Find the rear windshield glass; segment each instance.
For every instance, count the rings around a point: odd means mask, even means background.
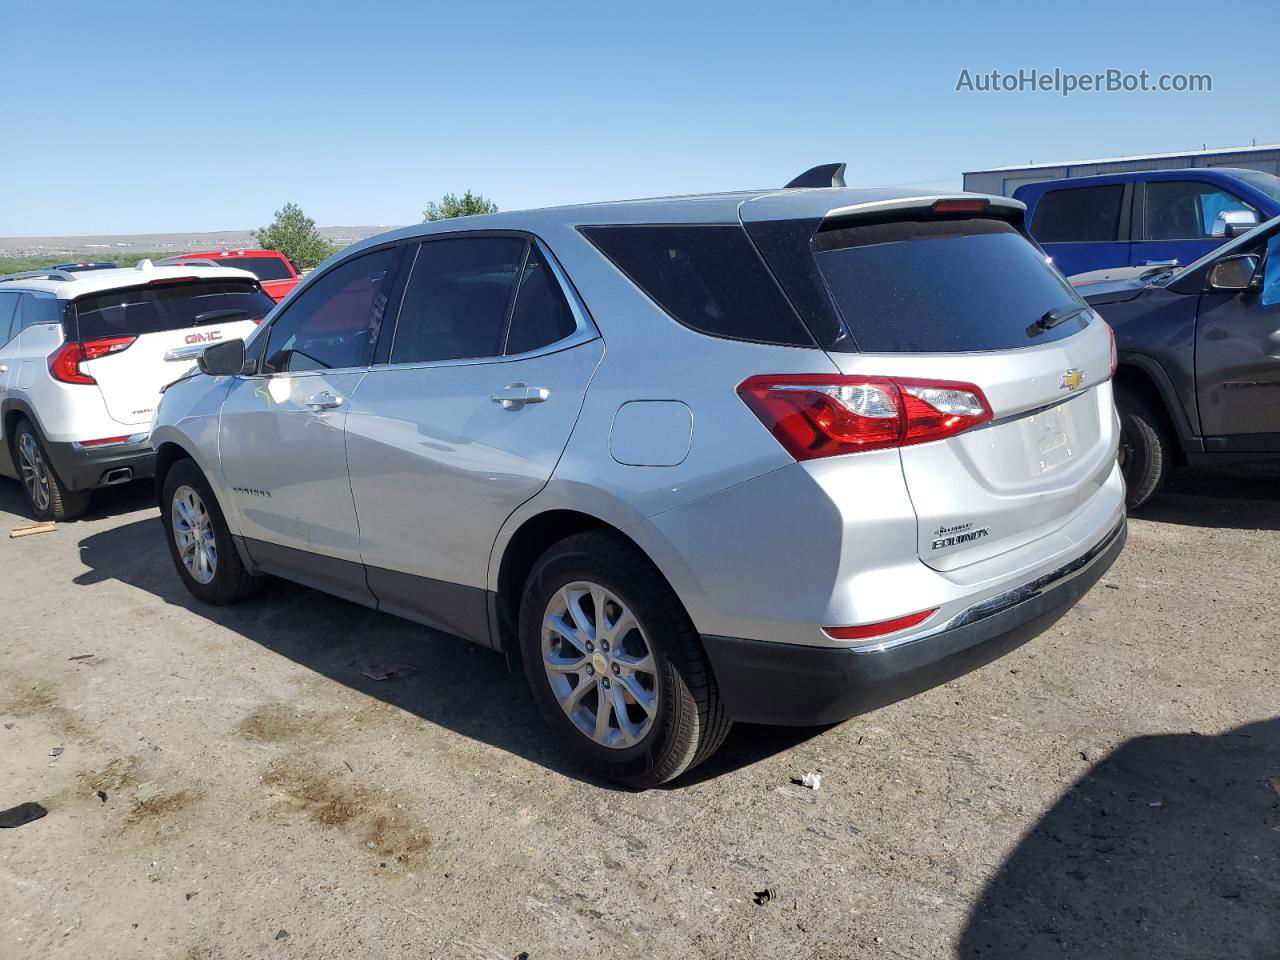
[[[1080,307],[1083,302],[1030,242],[1004,221],[986,219],[940,221],[907,221],[819,232],[814,245],[820,271],[860,350],[868,352],[960,352],[1009,349],[1059,340],[1078,332],[1087,320],[1079,317],[1044,329],[1036,323],[1049,314]]]
[[[284,261],[274,257],[236,257],[232,258],[221,258],[215,261],[221,265],[249,271],[263,281],[293,279],[293,275]]]
[[[76,301],[79,340],[84,340],[120,336],[133,336],[262,317],[274,307],[274,302],[252,282],[231,280],[206,280],[108,291],[83,297]]]
[[[731,339],[786,345],[813,346],[813,341],[759,257],[742,227],[731,225],[630,225],[581,228],[588,239],[643,291],[677,321],[704,334]]]

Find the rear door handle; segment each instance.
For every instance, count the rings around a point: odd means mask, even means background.
[[[515,410],[522,408],[525,404],[545,402],[549,397],[550,393],[549,389],[541,387],[531,387],[523,383],[512,383],[492,395],[491,399],[495,402],[500,404],[504,409]]]
[[[312,396],[305,401],[306,405],[315,410],[323,410],[337,408],[344,402],[344,398],[333,394],[328,391],[322,391],[322,392]]]

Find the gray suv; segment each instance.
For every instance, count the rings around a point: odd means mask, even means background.
[[[1120,552],[1127,532],[1112,391],[1114,347],[1108,326],[1078,298],[1024,232],[1022,204],[993,196],[930,196],[826,186],[567,207],[427,223],[367,239],[327,261],[247,339],[206,348],[193,371],[166,390],[153,431],[162,520],[178,573],[194,596],[216,605],[246,598],[270,573],[493,647],[526,676],[545,718],[582,762],[603,776],[640,788],[670,780],[715,752],[733,722],[823,725],[909,695],[987,662],[1043,631],[1096,582]]]

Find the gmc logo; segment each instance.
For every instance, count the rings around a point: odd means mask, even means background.
[[[184,342],[189,345],[212,342],[223,339],[220,331],[212,331],[207,333],[198,332],[187,335]]]

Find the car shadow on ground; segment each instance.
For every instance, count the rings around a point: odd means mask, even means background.
[[[1174,468],[1162,491],[1145,507],[1133,514],[1133,518],[1193,526],[1238,529],[1280,530],[1280,464],[1244,464],[1220,467]]]
[[[1052,958],[1277,958],[1280,952],[1280,717],[1242,727],[1218,736],[1193,734],[1140,737],[1129,741],[1101,760],[1039,821],[995,874],[971,914],[956,951],[960,960],[1038,960]]]
[[[79,543],[80,559],[89,569],[73,581],[82,586],[113,579],[150,592],[165,602],[191,611],[323,676],[445,728],[518,755],[561,774],[605,788],[617,788],[576,768],[543,723],[522,676],[512,675],[499,654],[390,615],[274,578],[261,595],[232,607],[211,607],[192,598],[174,571],[159,518],[152,516],[87,536]],[[814,729],[777,730],[746,726],[733,730],[727,742],[709,763],[672,785],[677,788],[737,769],[786,749],[822,731]]]
[[[87,512],[67,523],[100,519],[104,517],[124,514],[155,506],[156,496],[154,484],[148,479],[92,491]],[[18,481],[5,477],[0,477],[0,513],[7,513],[34,522],[32,511],[24,489]]]

